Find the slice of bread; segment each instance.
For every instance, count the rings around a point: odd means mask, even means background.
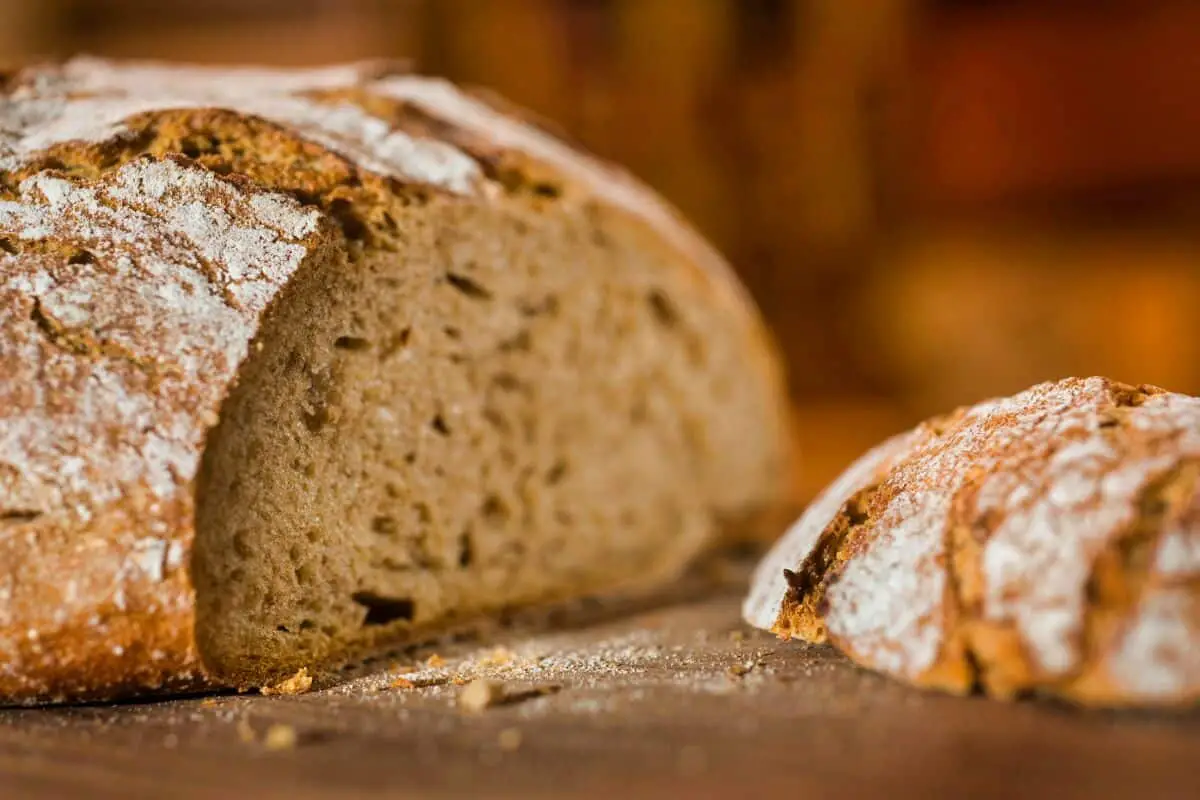
[[[926,423],[881,445],[854,465],[802,517],[759,567],[743,613],[750,624],[811,642],[832,642],[857,662],[916,684],[964,693],[977,689],[1004,699],[1036,691],[1084,704],[1113,706],[1190,704],[1200,696],[1200,399],[1091,377],[1043,384],[1007,399],[983,403]]]
[[[300,72],[206,70],[83,60],[9,75],[0,113],[0,696],[15,702],[109,697],[217,684],[261,685],[293,672],[459,626],[490,612],[666,581],[720,535],[748,535],[785,505],[791,466],[784,385],[768,334],[725,262],[665,204],[628,177],[445,83],[370,65]]]

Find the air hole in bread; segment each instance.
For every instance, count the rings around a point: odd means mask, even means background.
[[[527,299],[519,301],[517,305],[518,309],[523,316],[528,317],[548,316],[552,317],[558,315],[560,308],[559,298],[555,295],[551,294],[536,300],[531,300]]]
[[[679,313],[669,298],[659,290],[653,290],[647,296],[647,301],[657,322],[667,328],[673,328],[679,324]]]
[[[549,486],[553,486],[561,482],[568,472],[568,466],[565,460],[559,459],[553,465],[547,472],[545,478],[545,483]]]
[[[343,198],[338,198],[329,203],[328,210],[341,227],[343,234],[349,241],[358,242],[366,240],[369,236],[369,228],[358,215],[350,201]]]
[[[457,562],[460,569],[465,569],[470,567],[474,561],[474,550],[472,536],[469,527],[459,535],[458,553],[459,553]]]
[[[442,414],[437,414],[432,420],[430,424],[432,429],[440,435],[445,436],[450,436],[450,430]]]
[[[387,515],[381,515],[373,518],[371,525],[372,531],[378,534],[385,535],[394,535],[399,532],[400,528],[399,524],[395,518]]]
[[[365,608],[367,612],[362,624],[367,627],[388,625],[400,621],[412,621],[415,613],[415,604],[411,598],[395,598],[385,597],[369,592],[357,592],[352,595],[353,602]]]
[[[328,410],[324,405],[311,411],[305,412],[302,417],[305,426],[310,433],[316,434],[321,432],[328,423],[330,419]]]
[[[532,341],[530,333],[527,329],[523,329],[515,335],[500,342],[497,349],[501,353],[524,352],[530,352],[532,349]]]
[[[493,525],[503,525],[508,519],[510,515],[509,509],[502,499],[494,494],[489,494],[485,499],[481,507],[480,513],[484,519]]]
[[[455,273],[447,273],[446,278],[449,285],[467,297],[477,300],[491,300],[493,295],[486,287],[471,278],[461,274]]]
[[[491,383],[498,388],[507,391],[516,391],[523,388],[523,384],[517,376],[509,372],[500,372],[493,375],[491,379]]]
[[[539,197],[550,199],[558,199],[562,194],[562,187],[546,182],[538,182],[531,185],[530,189],[533,194]]]
[[[370,349],[370,344],[369,340],[361,337],[347,336],[341,336],[335,340],[334,347],[340,350],[353,351],[364,351]]]

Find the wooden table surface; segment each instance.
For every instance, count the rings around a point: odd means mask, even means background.
[[[226,696],[110,706],[0,711],[0,797],[178,798],[489,797],[790,797],[1155,798],[1200,796],[1200,712],[1169,714],[1084,712],[1045,702],[1002,703],[921,693],[857,669],[827,648],[809,648],[745,630],[737,617],[739,586],[727,584],[619,614],[597,612],[553,633],[505,629],[486,638],[430,647],[295,696]],[[503,694],[499,702],[472,714],[457,704],[465,682],[483,675]]]

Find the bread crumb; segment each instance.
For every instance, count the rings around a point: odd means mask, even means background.
[[[468,679],[460,676],[456,676],[449,681],[456,686],[464,686],[469,683]]]
[[[217,705],[218,702],[216,698],[212,697],[208,697],[203,699],[199,704],[204,707],[209,707]]]
[[[431,668],[437,668],[444,667],[446,663],[445,659],[440,655],[435,653],[428,657],[426,661],[426,665]]]
[[[502,684],[482,679],[476,679],[465,686],[459,694],[457,703],[460,708],[469,713],[478,713],[499,703],[504,697],[504,688]]]
[[[448,678],[435,676],[428,679],[419,679],[413,682],[416,688],[421,688],[442,686],[451,681]],[[456,678],[454,681],[457,685],[461,685],[460,680]]]
[[[744,676],[751,672],[757,665],[754,661],[741,664],[734,664],[727,669],[727,672],[730,676],[739,678]]]
[[[240,741],[247,744],[252,743],[256,741],[256,734],[253,728],[250,724],[248,718],[243,717],[238,720],[236,728],[237,733]]]
[[[402,677],[396,677],[389,685],[390,688],[399,689],[411,689],[416,688],[417,684],[410,680]]]
[[[499,732],[497,743],[500,749],[509,752],[517,750],[519,748],[523,738],[520,730],[515,728],[507,728]]]
[[[746,638],[745,632],[738,630],[730,631],[729,638],[731,641],[739,643],[744,641]]]
[[[481,665],[492,666],[502,666],[510,664],[516,659],[515,654],[506,648],[502,647],[498,647],[479,661]]]
[[[298,738],[296,730],[293,726],[284,724],[272,724],[267,730],[263,742],[264,746],[269,750],[278,751],[291,749],[296,746]]]
[[[262,687],[260,691],[264,695],[295,695],[304,693],[310,690],[313,680],[306,668],[303,667],[292,676],[272,686]]]

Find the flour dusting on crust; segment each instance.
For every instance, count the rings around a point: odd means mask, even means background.
[[[22,242],[51,244],[76,251],[74,259],[7,257],[0,277],[6,337],[0,338],[0,360],[8,377],[0,393],[42,393],[42,399],[0,399],[0,461],[17,479],[17,494],[42,497],[35,511],[67,510],[86,518],[92,508],[119,498],[129,484],[141,481],[157,496],[166,497],[195,475],[199,441],[215,417],[224,385],[242,361],[266,304],[300,264],[317,227],[318,215],[280,197],[266,197],[229,183],[202,169],[169,160],[132,162],[96,185],[83,185],[42,173],[24,181],[18,201],[0,202],[0,232],[10,232]],[[96,448],[90,444],[104,430],[122,431],[112,447]],[[57,389],[38,377],[58,374]]]
[[[383,77],[372,89],[382,95],[416,104],[430,113],[476,134],[495,146],[524,153],[549,165],[609,203],[653,223],[671,242],[702,265],[708,274],[727,285],[738,302],[750,306],[750,298],[725,261],[707,241],[693,231],[675,210],[627,174],[594,159],[530,125],[493,109],[486,104],[463,93],[448,81],[405,75]]]
[[[41,662],[56,659],[55,636],[93,609],[92,634],[117,642],[105,656],[116,661],[135,657],[138,637],[155,652],[175,652],[163,666],[181,676],[195,670],[185,653],[165,642],[159,648],[117,617],[139,598],[142,612],[188,615],[182,553],[191,545],[190,494],[207,430],[215,423],[227,385],[247,353],[262,311],[316,245],[320,216],[291,199],[228,181],[187,162],[136,160],[90,184],[40,172],[21,182],[17,199],[0,202],[0,233],[23,251],[0,258],[0,452],[0,562],[26,566],[0,576],[0,624],[10,625],[14,607],[29,606],[31,586],[55,593],[38,598],[41,611],[18,641],[0,637],[0,673],[27,679]],[[58,546],[56,559],[31,556],[74,528],[81,531]],[[43,572],[58,570],[61,579],[34,580]],[[166,581],[159,601],[143,599]]]
[[[891,439],[873,449],[857,461],[820,494],[770,553],[756,568],[751,591],[743,603],[742,616],[750,625],[769,630],[776,622],[787,586],[783,570],[795,568],[815,546],[823,529],[853,495],[867,487],[894,454],[903,450],[909,437],[902,435]]]
[[[1073,678],[1086,670],[1103,675],[1110,696],[1157,699],[1200,695],[1200,620],[1195,583],[1200,576],[1200,493],[1189,483],[1186,497],[1174,501],[1156,531],[1144,589],[1115,636],[1088,642],[1091,579],[1097,562],[1137,529],[1144,496],[1200,461],[1200,399],[1093,378],[1040,385],[1011,398],[986,402],[915,430],[901,451],[882,466],[875,451],[852,467],[763,563],[747,604],[748,622],[771,628],[775,609],[791,614],[781,569],[799,569],[856,487],[873,482],[879,487],[843,563],[822,577],[822,618],[830,639],[858,661],[920,683],[948,658],[947,644],[970,614],[995,630],[1012,629],[1027,663],[1022,672],[1039,687],[1070,693]],[[956,582],[965,578],[978,587],[978,607],[959,608],[969,601]],[[963,532],[974,543],[972,552],[958,553]],[[972,575],[954,575],[956,569],[972,569]]]
[[[39,152],[70,141],[103,142],[122,135],[126,121],[141,113],[183,109],[217,108],[260,117],[294,130],[298,135],[350,159],[363,168],[397,179],[426,183],[460,194],[475,193],[483,180],[477,163],[465,153],[440,141],[412,137],[347,101],[328,103],[314,97],[313,92],[365,85],[370,72],[350,67],[295,72],[258,70],[229,71],[148,65],[116,66],[88,59],[70,62],[59,70],[42,73],[30,84],[18,85],[8,98],[0,99],[0,169],[16,170]]]

